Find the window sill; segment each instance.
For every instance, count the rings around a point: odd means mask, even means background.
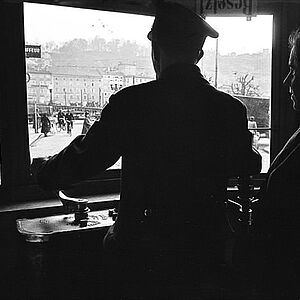
[[[40,188],[40,186],[36,184],[27,184],[29,185],[17,186],[13,188],[6,188],[0,189],[0,197],[2,201],[0,202],[0,206],[9,206],[22,203],[26,206],[28,203],[37,202],[37,203],[50,201],[56,198],[54,191],[46,191]],[[89,197],[98,195],[115,194],[120,194],[120,178],[103,178],[105,179],[92,180],[84,181],[80,183],[72,185],[68,189],[64,190],[68,196],[73,197]]]
[[[35,217],[41,213],[44,214],[63,214],[62,204],[60,200],[56,198],[53,192],[44,192],[37,186],[31,186],[29,189],[25,187],[23,188],[19,188],[15,193],[14,201],[3,201],[0,205],[0,214],[5,213],[11,213],[15,212],[19,215],[24,214],[24,215],[31,214]],[[101,182],[102,184],[101,189],[99,189],[99,181],[86,182],[86,185],[80,185],[66,192],[68,196],[88,199],[89,203],[88,205],[91,210],[99,210],[115,207],[115,201],[120,201],[120,194],[119,189],[120,179],[109,179]],[[227,189],[227,193],[229,198],[237,196],[238,191],[237,184],[237,180],[230,180]],[[260,176],[253,178],[254,190],[254,195],[258,192],[266,174],[260,174]],[[110,188],[112,184],[114,188]],[[36,193],[38,189],[40,193]]]
[[[62,204],[60,200],[52,198],[47,200],[39,200],[23,202],[8,204],[4,204],[0,205],[0,213],[19,212],[31,212],[35,211],[36,212],[44,210],[59,210],[62,214]],[[89,200],[89,204],[88,205],[90,209],[94,210],[98,210],[110,208],[115,206],[116,201],[120,200],[120,193],[112,193],[110,194],[96,195],[80,197]],[[238,187],[228,187],[227,191],[229,196],[236,196],[238,192]],[[259,188],[255,187],[254,191],[255,193],[259,191]]]
[[[12,212],[29,211],[49,209],[62,209],[62,202],[58,199],[48,199],[50,200],[36,201],[30,201],[10,204],[6,204],[0,205],[0,213]],[[94,210],[99,209],[104,209],[111,204],[115,203],[115,201],[119,201],[121,195],[113,193],[115,194],[96,195],[84,197],[84,198],[89,200],[89,207]]]

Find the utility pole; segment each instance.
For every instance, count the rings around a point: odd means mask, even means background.
[[[99,86],[99,102],[98,106],[101,107],[101,89]]]
[[[48,88],[49,90],[50,95],[49,93],[50,98],[49,101],[49,105],[52,105],[53,103],[53,96],[52,91],[53,93],[53,88],[52,84],[49,84]]]
[[[214,83],[216,89],[218,85],[217,80],[218,82],[218,37],[216,40],[216,44],[215,59],[215,78]]]
[[[37,101],[35,97],[34,106],[34,125],[35,133],[38,133],[38,123],[37,108]]]

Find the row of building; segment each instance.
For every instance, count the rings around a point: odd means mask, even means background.
[[[101,108],[107,103],[110,96],[125,87],[150,81],[154,78],[141,74],[137,74],[136,66],[132,64],[119,64],[117,69],[113,70],[101,70],[98,68],[71,66],[57,66],[51,67],[48,71],[36,70],[27,70],[27,97],[28,103],[68,105],[79,106],[96,106]]]

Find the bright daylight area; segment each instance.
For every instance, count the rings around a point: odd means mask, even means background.
[[[29,140],[31,159],[52,155],[64,148],[76,136],[86,132],[93,122],[99,118],[102,110],[111,95],[128,86],[155,80],[155,75],[151,60],[151,45],[146,36],[150,29],[153,21],[153,17],[39,4],[24,3],[25,43],[27,47],[41,46],[41,57],[26,57],[26,69]],[[248,125],[253,135],[253,144],[263,156],[263,172],[267,171],[270,158],[270,109],[271,75],[272,21],[272,16],[257,16],[248,21],[243,17],[208,17],[207,21],[221,34],[218,40],[207,38],[204,50],[204,57],[198,64],[205,78],[214,86],[239,98],[248,108]],[[120,161],[113,167],[120,168]]]

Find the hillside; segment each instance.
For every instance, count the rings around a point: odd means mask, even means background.
[[[99,50],[91,49],[56,49],[50,52],[44,52],[41,59],[33,59],[27,60],[27,65],[34,69],[50,69],[51,66],[72,66],[92,68],[96,68],[100,71],[107,71],[117,69],[118,64],[123,63],[135,64],[137,67],[137,76],[141,74],[155,78],[151,58],[150,48],[145,47],[141,49],[137,44],[131,44],[126,47],[121,47],[107,48]],[[252,84],[258,88],[259,96],[270,97],[271,75],[271,54],[268,49],[261,52],[252,54],[242,54],[238,55],[234,53],[223,55],[218,55],[217,87],[225,91],[231,91],[231,84],[237,82],[237,78],[244,75],[249,74],[249,78],[253,76]],[[198,64],[204,76],[213,84],[215,83],[215,60],[216,62],[215,52],[211,51],[206,51],[203,57]]]

